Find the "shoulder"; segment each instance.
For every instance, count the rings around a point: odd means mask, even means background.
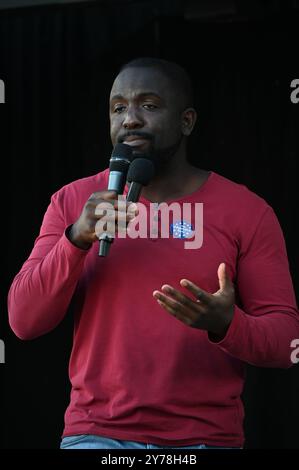
[[[68,198],[75,197],[81,199],[81,198],[86,199],[94,192],[103,190],[107,188],[109,172],[109,169],[105,169],[105,170],[99,173],[73,181],[65,185],[58,190],[52,197],[62,200],[67,197]]]
[[[90,193],[106,189],[108,182],[109,170],[108,168],[103,171],[94,175],[78,179],[63,186],[58,192],[61,193],[69,193],[76,192],[74,193],[90,192]]]
[[[263,230],[265,227],[276,227],[278,220],[273,209],[265,199],[250,189],[244,184],[233,181],[215,172],[211,172],[211,181],[207,206],[206,210],[212,214],[217,214],[217,224],[234,235],[237,240],[250,240],[256,233],[259,227]]]
[[[65,219],[78,217],[81,212],[84,205],[92,193],[106,189],[108,184],[109,168],[99,173],[73,181],[65,185],[52,195],[51,204],[57,210],[62,213]]]
[[[271,207],[270,206],[265,199],[253,191],[244,184],[236,182],[217,173],[212,171],[211,174],[211,192],[216,200],[220,201],[228,207],[235,211],[237,210],[242,211],[242,210],[264,212]]]

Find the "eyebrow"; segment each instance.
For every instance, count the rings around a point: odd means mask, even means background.
[[[160,100],[160,101],[164,101],[163,100],[157,93],[150,91],[146,92],[144,92],[137,95],[137,98],[143,98],[147,96],[152,96]],[[111,101],[118,99],[122,100],[125,99],[121,94],[116,94],[111,97]]]

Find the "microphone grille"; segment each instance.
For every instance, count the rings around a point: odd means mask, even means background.
[[[132,148],[129,145],[121,143],[117,143],[113,149],[112,153],[111,158],[115,159],[117,158],[122,159],[126,159],[130,161],[132,160],[133,154]]]
[[[128,167],[129,165],[128,161],[119,159],[115,160],[112,160],[111,158],[109,168],[110,172],[112,171],[116,171],[124,173],[127,172]]]
[[[150,181],[153,177],[155,172],[154,164],[150,159],[144,158],[135,158],[130,165],[128,172],[127,178],[128,182],[135,182],[140,184],[144,186],[148,185]]]

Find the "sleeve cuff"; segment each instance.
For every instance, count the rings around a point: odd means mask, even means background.
[[[222,340],[218,341],[213,341],[208,337],[209,342],[219,347],[224,351],[236,357],[235,351],[240,349],[240,342],[242,342],[242,338],[243,334],[242,333],[245,326],[246,329],[246,316],[242,309],[240,309],[236,304],[234,307],[234,313],[232,321],[229,327],[225,336]]]
[[[67,252],[73,255],[78,256],[78,255],[84,257],[89,251],[91,247],[87,249],[83,249],[78,247],[71,242],[68,237],[68,233],[72,225],[69,225],[65,230],[62,237],[61,241],[63,246]]]

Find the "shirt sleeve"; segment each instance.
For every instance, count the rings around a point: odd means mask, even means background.
[[[216,343],[222,350],[239,359],[256,366],[288,368],[292,365],[291,356],[292,350],[291,343],[294,339],[299,338],[299,322],[298,311],[289,266],[284,237],[275,213],[268,205],[253,236],[244,243],[240,248],[237,270],[237,288],[240,305],[235,305],[233,319],[224,339]]]
[[[39,235],[35,242],[32,252],[13,281],[8,294],[8,302],[9,322],[12,329],[17,336],[22,339],[32,339],[51,331],[63,319],[69,305],[84,265],[84,261],[88,250],[82,250],[73,245],[66,236],[66,221],[59,202],[60,196],[59,192],[53,195],[49,206],[45,214]]]

